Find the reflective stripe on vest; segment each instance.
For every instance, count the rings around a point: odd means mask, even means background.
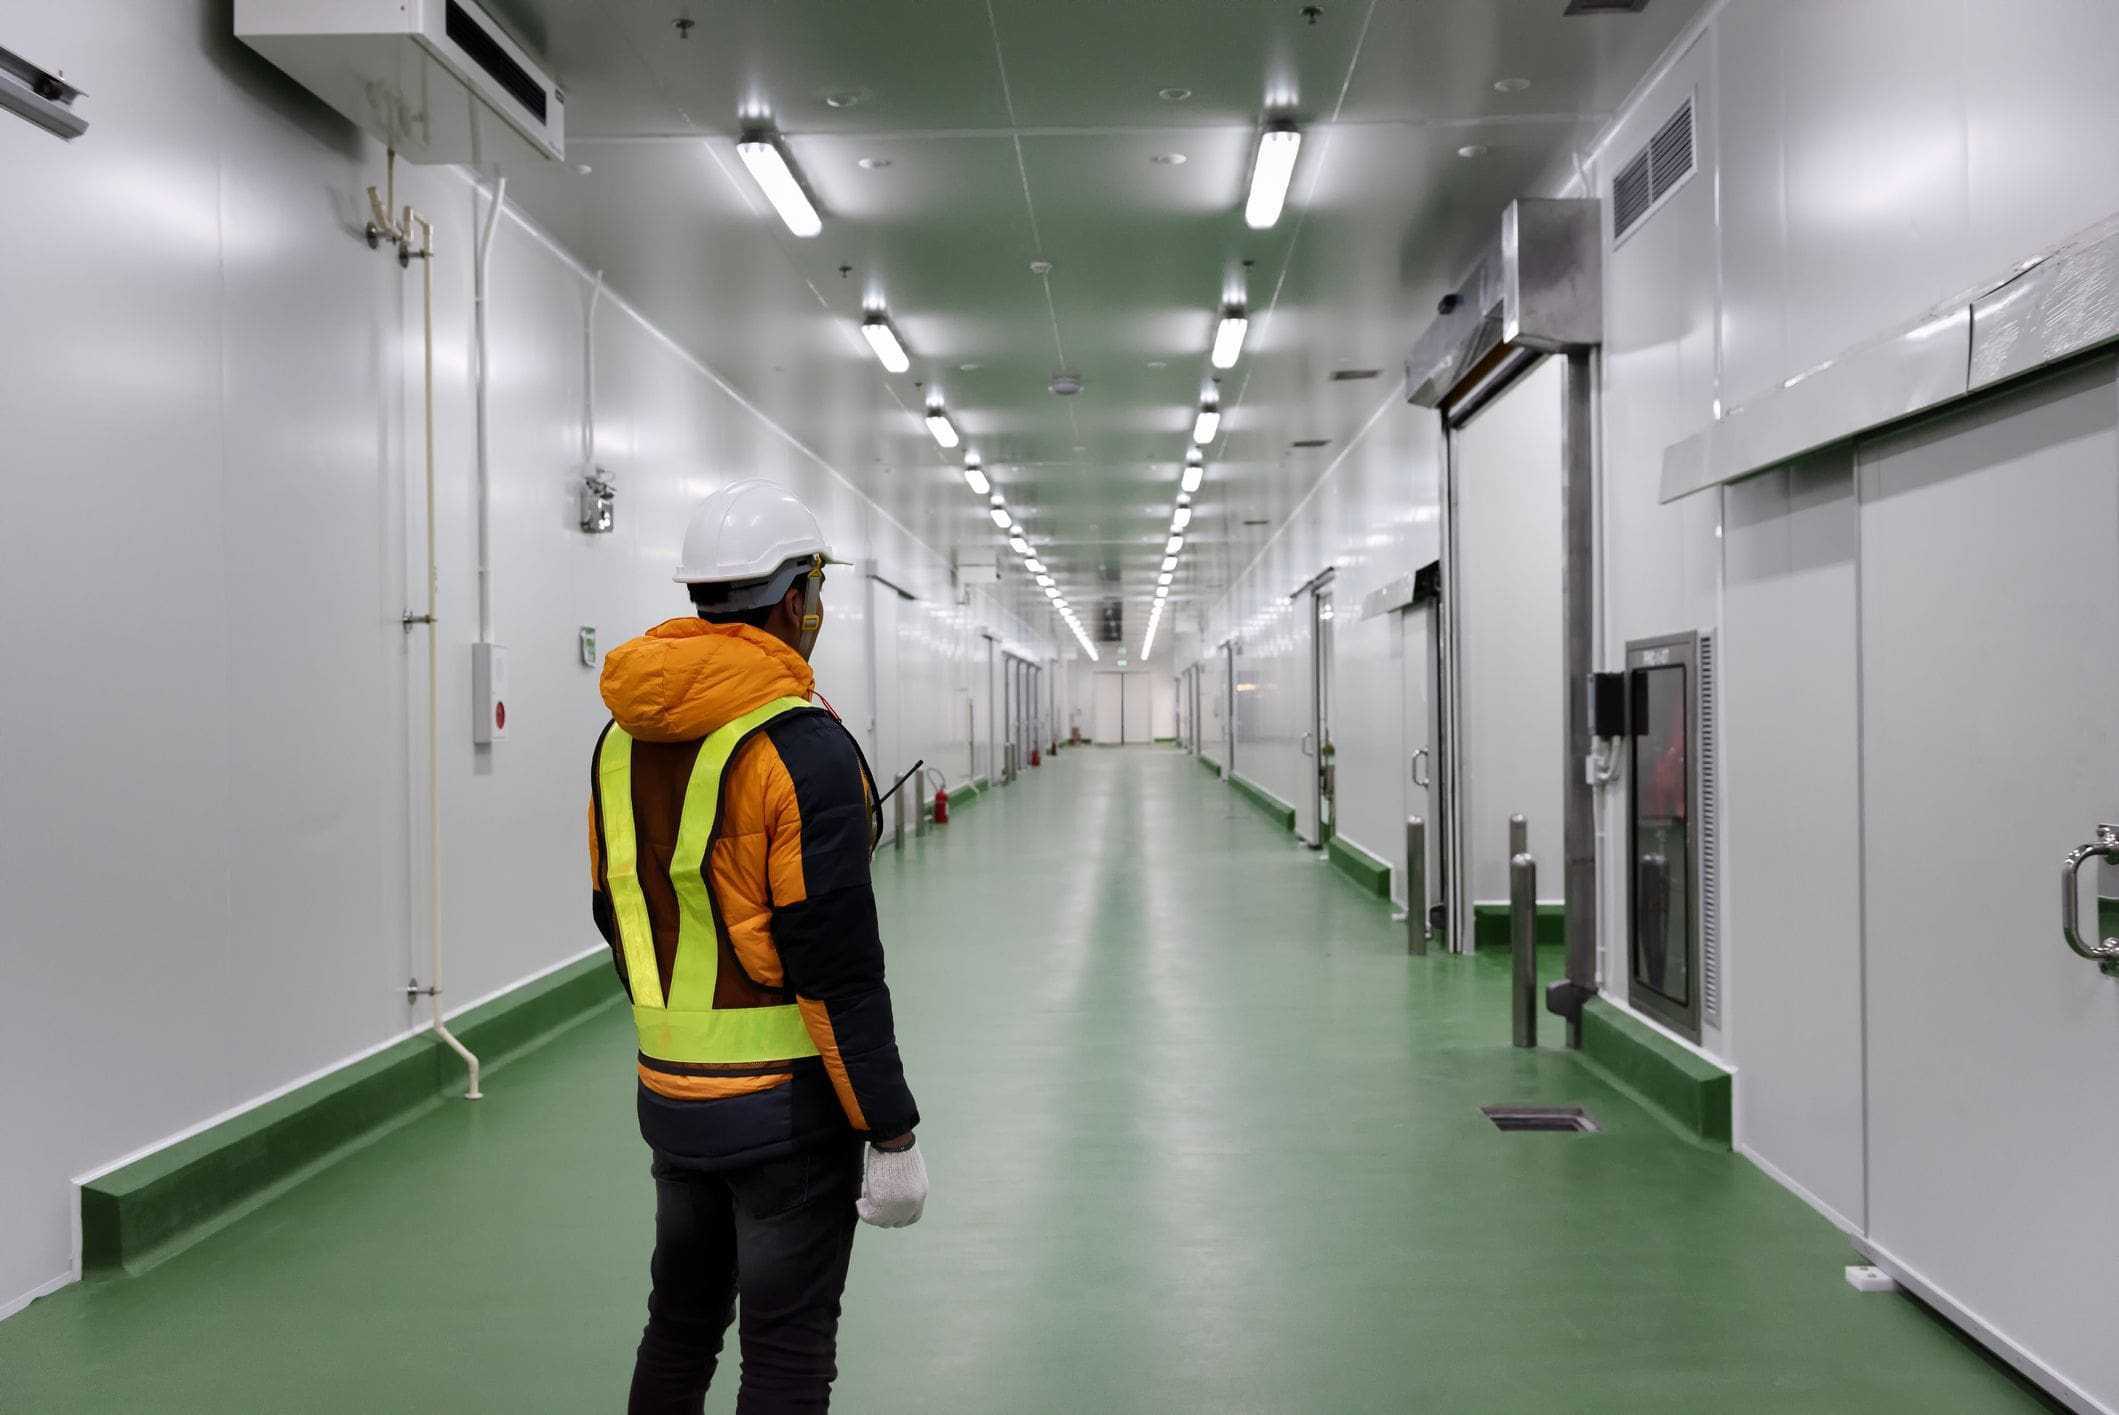
[[[784,1060],[818,1055],[796,1004],[718,1009],[712,1006],[721,952],[706,877],[724,770],[737,747],[753,732],[786,713],[811,707],[807,700],[785,696],[717,728],[701,745],[688,782],[669,874],[678,904],[678,942],[667,999],[663,993],[646,899],[638,878],[638,846],[632,804],[632,737],[614,724],[607,730],[597,764],[607,879],[633,999],[639,1050],[647,1057],[679,1064],[732,1064]]]

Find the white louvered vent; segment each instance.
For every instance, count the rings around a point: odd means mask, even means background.
[[[1722,975],[1719,933],[1718,746],[1715,637],[1711,632],[1699,636],[1698,657],[1697,746],[1699,897],[1701,980],[1701,1011],[1703,1026],[1721,1028]]]
[[[1614,247],[1686,183],[1696,169],[1694,102],[1690,95],[1645,145],[1620,167],[1613,180],[1611,196],[1612,238]]]

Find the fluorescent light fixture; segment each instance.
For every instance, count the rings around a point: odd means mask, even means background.
[[[1158,601],[1166,599],[1169,593],[1169,588],[1166,584],[1158,587],[1156,597]]]
[[[1176,505],[1180,507],[1189,507],[1192,502],[1192,495],[1188,492],[1181,491],[1176,500]]]
[[[762,134],[755,134],[738,143],[740,157],[790,232],[800,238],[814,237],[821,232],[821,220],[776,142]]]
[[[1247,225],[1254,230],[1268,229],[1276,224],[1282,213],[1302,139],[1300,131],[1285,124],[1269,127],[1261,134],[1253,165],[1245,214]]]
[[[1172,520],[1172,532],[1181,532],[1186,529],[1192,517],[1192,512],[1189,506],[1181,505],[1174,512]]]
[[[976,495],[986,496],[991,489],[991,484],[981,468],[975,463],[970,463],[965,466],[963,475],[967,485]]]
[[[1173,554],[1166,555],[1160,566],[1161,571],[1166,572],[1174,571],[1177,563],[1177,557]]]
[[[1182,535],[1172,534],[1166,543],[1166,555],[1176,555],[1181,551],[1184,542]]]
[[[1051,576],[1047,575],[1038,576],[1038,582],[1042,588],[1050,589],[1055,587],[1055,582]]]
[[[1032,555],[1026,561],[1026,567],[1032,574],[1041,576],[1047,573],[1046,568],[1036,556]]]
[[[1248,324],[1247,317],[1240,308],[1231,307],[1223,314],[1212,346],[1211,361],[1215,368],[1226,370],[1234,367],[1240,356]]]
[[[885,316],[879,313],[869,314],[861,326],[862,332],[878,360],[889,373],[900,374],[909,370],[909,359]]]
[[[1011,529],[1011,517],[1004,507],[995,506],[990,508],[989,515],[994,525],[999,529],[1005,531]]]
[[[1163,587],[1167,587],[1172,583],[1174,576],[1172,572],[1162,572],[1158,578],[1158,586]]]
[[[1030,548],[1026,540],[1019,534],[1010,535],[1008,542],[1010,549],[1019,555],[1026,557],[1030,555]]]
[[[1203,481],[1204,473],[1203,456],[1196,445],[1187,451],[1181,483],[1181,494],[1188,495],[1197,492]]]
[[[957,431],[941,408],[937,406],[929,408],[925,418],[927,427],[937,443],[945,449],[953,449],[959,445],[960,439]]]
[[[1211,443],[1217,435],[1221,416],[1217,404],[1202,404],[1197,415],[1193,435],[1194,442],[1202,447]]]

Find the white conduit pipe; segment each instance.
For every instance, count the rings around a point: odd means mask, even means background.
[[[475,403],[478,643],[490,643],[493,639],[490,549],[490,482],[489,477],[487,301],[489,263],[497,226],[504,205],[506,177],[498,178],[475,256],[474,291],[474,328],[476,363],[474,394]]]
[[[440,768],[438,750],[438,572],[435,519],[435,443],[433,329],[433,227],[427,219],[408,207],[405,222],[407,240],[413,225],[419,226],[422,238],[420,254],[423,273],[423,355],[426,576],[427,672],[428,807],[431,959],[427,990],[431,1001],[431,1030],[465,1062],[468,1072],[466,1100],[481,1099],[479,1058],[448,1030],[443,1020],[441,971],[442,951]]]
[[[597,270],[585,324],[584,400],[582,465],[585,475],[594,475],[595,452],[596,345],[594,320],[604,287],[604,271]]]

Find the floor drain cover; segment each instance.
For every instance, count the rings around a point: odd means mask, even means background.
[[[1598,1132],[1601,1128],[1582,1106],[1487,1105],[1480,1110],[1498,1129],[1508,1132]]]

